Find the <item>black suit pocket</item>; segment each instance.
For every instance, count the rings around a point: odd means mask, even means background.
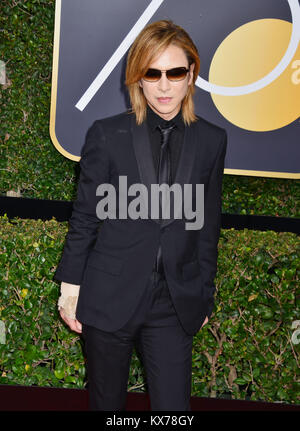
[[[89,266],[99,270],[102,271],[115,275],[119,275],[122,271],[123,267],[123,259],[118,258],[118,257],[94,250],[92,250],[90,254],[87,262],[87,266]]]
[[[192,279],[198,276],[201,272],[201,269],[198,260],[194,260],[194,261],[189,262],[182,265],[182,276],[183,280],[187,280]]]

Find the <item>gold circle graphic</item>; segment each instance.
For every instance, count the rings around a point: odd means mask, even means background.
[[[219,85],[228,86],[243,86],[259,80],[269,73],[278,63],[285,53],[292,33],[292,24],[286,21],[278,19],[262,19],[260,20],[252,21],[236,29],[224,39],[216,51],[211,63],[209,73],[209,82]],[[239,96],[224,96],[211,93],[212,100],[219,111],[229,122],[243,129],[254,131],[268,131],[281,128],[295,121],[300,116],[300,50],[298,45],[297,51],[289,65],[277,79],[265,87],[255,92]]]

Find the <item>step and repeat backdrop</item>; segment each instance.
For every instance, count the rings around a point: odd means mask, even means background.
[[[143,27],[152,22],[162,19],[170,19],[188,32],[198,48],[201,63],[200,72],[196,82],[195,105],[197,114],[226,129],[228,133],[228,146],[225,164],[225,174],[231,174],[294,179],[300,178],[300,6],[298,0],[225,0],[191,0],[184,2],[177,0],[109,0],[58,0],[56,4],[50,126],[50,133],[53,144],[63,155],[79,162],[86,132],[94,120],[117,114],[130,108],[128,93],[124,83],[127,53],[130,46]]]

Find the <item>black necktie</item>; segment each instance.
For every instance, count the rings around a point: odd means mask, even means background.
[[[165,128],[158,126],[161,133],[161,138],[162,138],[160,155],[158,173],[158,184],[166,183],[171,185],[171,179],[170,177],[171,171],[170,152],[168,144],[169,142],[169,137],[171,132],[175,126],[174,124]],[[160,273],[163,273],[163,267],[161,247],[159,244],[159,247],[156,259],[155,270]],[[161,215],[162,213],[162,192],[160,195],[160,199]]]

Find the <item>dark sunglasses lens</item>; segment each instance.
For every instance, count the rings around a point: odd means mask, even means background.
[[[149,81],[156,81],[160,79],[161,75],[161,74],[160,70],[154,69],[148,69],[145,75],[144,74],[144,79],[148,80]]]
[[[187,74],[187,70],[184,68],[175,68],[173,69],[172,69],[167,72],[167,76],[169,80],[174,81],[181,80],[185,78]]]

